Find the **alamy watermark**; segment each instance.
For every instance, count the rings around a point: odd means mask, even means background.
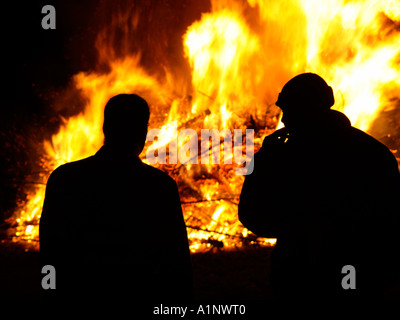
[[[52,29],[56,29],[56,11],[53,5],[46,5],[42,7],[41,13],[46,15],[42,18],[41,24],[43,29],[46,30]]]
[[[346,265],[342,267],[342,274],[346,274],[342,279],[341,286],[342,284],[342,288],[346,290],[351,289],[356,289],[356,270],[354,266],[350,265]]]
[[[147,149],[146,158],[149,164],[178,164],[178,160],[180,164],[210,164],[210,149],[211,151],[211,164],[221,164],[221,147],[223,143],[223,164],[230,164],[234,163],[242,167],[235,168],[236,175],[248,175],[252,173],[254,166],[251,160],[254,154],[254,129],[245,129],[245,137],[243,136],[243,129],[234,129],[233,132],[227,128],[220,131],[216,129],[201,129],[200,136],[200,148],[199,145],[199,137],[197,133],[194,129],[181,129],[178,134],[177,126],[177,122],[175,121],[170,123],[167,129],[150,129],[147,135],[147,141],[153,141],[153,144]],[[243,139],[245,138],[245,153],[243,151],[244,148]]]

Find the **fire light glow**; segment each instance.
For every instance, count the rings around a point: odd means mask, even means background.
[[[44,181],[58,165],[93,155],[103,144],[102,128],[103,110],[108,99],[119,93],[138,93],[151,103],[150,128],[161,128],[165,135],[153,145],[147,143],[142,155],[146,154],[147,148],[156,148],[170,141],[169,135],[181,128],[194,128],[200,137],[200,129],[246,129],[252,121],[258,128],[255,133],[255,150],[259,148],[264,137],[274,131],[279,122],[279,114],[273,105],[282,86],[294,75],[304,72],[318,73],[333,87],[336,99],[334,109],[342,111],[349,117],[353,125],[368,132],[380,112],[394,107],[400,97],[400,1],[290,0],[281,1],[259,0],[242,1],[212,1],[212,9],[190,25],[182,36],[184,51],[179,53],[187,59],[191,73],[184,76],[187,83],[183,86],[169,70],[161,70],[167,74],[163,81],[140,65],[141,51],[117,58],[106,36],[112,26],[100,32],[96,43],[100,59],[109,66],[109,71],[78,72],[73,79],[76,90],[87,102],[82,113],[67,119],[50,141],[43,141],[43,151],[46,161],[42,164],[48,174],[43,176]],[[257,238],[241,225],[237,218],[237,206],[244,177],[236,175],[234,165],[219,164],[179,165],[171,166],[157,165],[161,169],[167,171],[178,183],[192,253],[220,244],[226,248],[243,246],[247,244],[274,245],[276,240]],[[17,225],[13,240],[37,243],[40,215],[44,197],[45,185],[24,190],[28,199],[17,206],[14,216]],[[136,14],[131,22],[139,31],[140,19]],[[126,23],[127,18],[122,15],[115,20],[121,19],[120,23]],[[178,128],[172,127],[175,120]],[[124,36],[129,40],[130,34]]]

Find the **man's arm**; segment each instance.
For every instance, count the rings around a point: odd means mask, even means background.
[[[282,164],[279,160],[281,156],[283,140],[281,136],[285,134],[284,130],[279,130],[265,138],[262,148],[254,155],[253,160],[254,169],[252,174],[246,176],[241,192],[238,210],[239,218],[243,225],[258,236],[273,238],[277,238],[280,231],[280,219],[281,203],[283,200],[283,192],[279,186],[281,182]]]
[[[48,264],[55,266],[57,263],[59,253],[62,248],[62,244],[64,232],[65,221],[63,221],[63,212],[67,204],[65,198],[65,194],[62,169],[59,167],[50,176],[47,183],[44,203],[39,226],[40,253],[41,259],[43,265]]]
[[[189,246],[186,227],[183,216],[179,194],[177,186],[174,180],[170,179],[167,186],[167,196],[164,204],[164,208],[167,213],[166,217],[169,221],[165,221],[164,229],[166,233],[165,240],[162,245],[165,249],[163,259],[162,257],[163,264],[162,269],[164,273],[162,277],[163,281],[166,281],[165,286],[169,291],[166,296],[172,300],[187,301],[193,298],[192,270]]]

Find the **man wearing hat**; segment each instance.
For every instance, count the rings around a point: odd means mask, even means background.
[[[283,111],[282,121],[285,127],[266,137],[260,150],[254,157],[254,172],[246,177],[241,194],[239,206],[239,219],[246,227],[257,235],[277,239],[277,243],[271,255],[271,267],[270,282],[276,296],[282,298],[382,297],[388,294],[388,287],[395,283],[398,272],[398,236],[399,215],[395,203],[400,193],[400,176],[396,159],[387,147],[367,134],[351,126],[349,119],[343,113],[330,109],[335,104],[332,88],[319,76],[312,73],[303,73],[290,80],[283,88],[276,103]]]

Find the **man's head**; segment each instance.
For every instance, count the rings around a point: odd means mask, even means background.
[[[136,94],[120,94],[111,98],[106,104],[104,112],[104,119],[103,130],[105,138],[105,144],[128,152],[132,152],[138,156],[143,149],[145,143],[150,112],[147,102]]]
[[[288,129],[297,129],[307,125],[308,126],[310,122],[319,118],[325,114],[334,105],[334,97],[332,89],[325,81],[324,79],[317,75],[312,73],[304,73],[294,77],[284,85],[276,103],[283,111],[283,116],[282,121]]]

